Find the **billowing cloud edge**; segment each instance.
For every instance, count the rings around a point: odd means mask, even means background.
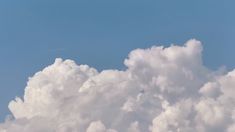
[[[235,70],[228,72],[214,71],[209,69],[203,65],[202,56],[203,47],[200,41],[193,39],[188,41],[182,46],[173,45],[169,47],[158,46],[154,46],[148,49],[138,49],[131,51],[124,63],[128,69],[122,71],[118,70],[104,70],[99,72],[94,68],[84,65],[79,65],[71,60],[63,60],[58,57],[53,64],[38,72],[28,80],[23,99],[18,97],[9,103],[9,108],[12,114],[12,118],[7,118],[5,122],[0,125],[0,132],[63,132],[144,132],[148,131],[157,132],[167,132],[171,131],[178,132],[235,132]]]

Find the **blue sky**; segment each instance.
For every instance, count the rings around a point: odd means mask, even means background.
[[[24,91],[28,77],[54,61],[58,57],[74,59],[79,64],[87,64],[100,70],[105,69],[124,69],[123,61],[127,56],[130,51],[136,48],[146,48],[155,45],[164,45],[168,46],[172,43],[181,44],[189,39],[194,38],[202,41],[204,48],[203,57],[205,65],[212,69],[216,69],[222,65],[226,65],[229,70],[235,67],[234,55],[235,43],[235,21],[234,8],[235,2],[231,0],[199,0],[195,1],[185,0],[178,1],[166,0],[86,0],[25,0],[18,1],[14,0],[1,0],[0,3],[0,66],[0,120],[2,121],[7,114],[9,114],[7,106],[9,101],[16,96],[22,96]]]

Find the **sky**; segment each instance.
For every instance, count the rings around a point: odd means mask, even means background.
[[[215,70],[222,66],[226,66],[228,70],[232,70],[235,66],[234,55],[235,43],[235,18],[234,14],[235,10],[233,6],[235,2],[231,0],[199,0],[195,1],[183,0],[179,1],[161,0],[101,0],[97,1],[87,0],[23,0],[19,1],[13,0],[0,0],[0,58],[2,61],[0,63],[0,121],[4,120],[6,115],[10,113],[8,109],[8,103],[17,96],[23,97],[27,79],[50,64],[54,63],[55,58],[71,59],[76,61],[79,64],[87,64],[92,67],[94,67],[99,71],[106,69],[125,69],[124,60],[133,49],[140,48],[148,48],[154,45],[170,46],[172,44],[182,45],[190,39],[194,38],[202,42],[203,48],[203,63],[209,68]]]

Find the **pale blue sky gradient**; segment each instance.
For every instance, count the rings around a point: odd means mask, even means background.
[[[53,62],[56,57],[69,58],[74,60],[78,63],[87,64],[96,68],[99,70],[112,68],[113,69],[124,69],[123,61],[127,56],[130,51],[136,48],[146,48],[155,45],[165,44],[168,47],[171,43],[182,44],[189,39],[195,38],[203,42],[204,48],[203,57],[205,65],[212,69],[216,69],[222,65],[226,65],[229,70],[235,67],[235,63],[234,59],[235,55],[235,15],[234,0],[160,0],[0,0],[0,60],[0,121],[3,121],[5,116],[9,113],[7,106],[9,101],[16,96],[22,96],[24,91],[28,77]]]

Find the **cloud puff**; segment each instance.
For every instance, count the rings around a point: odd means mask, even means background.
[[[154,46],[148,49],[137,49],[132,51],[124,62],[127,68],[123,71],[117,70],[106,70],[99,72],[97,70],[86,65],[79,65],[71,60],[56,59],[54,63],[36,74],[30,78],[25,89],[25,93],[23,98],[18,97],[9,103],[9,108],[12,114],[12,118],[7,118],[5,122],[0,125],[0,132],[86,132],[145,132],[149,131],[156,132],[213,132],[231,132],[235,131],[235,70],[225,73],[210,70],[203,65],[202,58],[202,46],[200,42],[196,40],[190,40],[183,46],[158,47]]]

